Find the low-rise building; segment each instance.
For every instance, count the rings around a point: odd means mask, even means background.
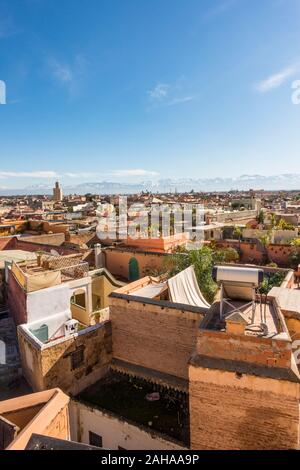
[[[66,395],[56,388],[51,390],[28,395],[0,402],[0,449],[13,450],[24,450],[33,434],[40,434],[66,440],[70,440],[70,432],[69,409],[70,398]]]
[[[274,290],[264,296],[258,292],[266,274],[261,268],[223,265],[214,270],[213,276],[220,288],[216,301],[211,305],[203,297],[192,266],[171,279],[146,277],[116,289],[108,286],[109,310],[96,324],[73,330],[72,318],[65,321],[59,335],[53,334],[54,328],[44,336],[46,321],[41,317],[39,327],[31,322],[18,325],[18,337],[24,375],[35,391],[59,386],[63,391],[71,394],[73,399],[69,407],[70,425],[70,436],[73,441],[110,449],[299,449],[299,422],[300,377],[296,352],[293,342],[296,334],[300,334],[298,314],[288,300],[294,291],[293,272],[286,272],[286,277],[279,290]],[[78,280],[66,280],[40,290],[61,289],[61,294]],[[51,300],[52,309],[72,311],[69,303],[63,306],[58,301]],[[22,269],[26,282],[23,286],[37,286],[36,282],[30,279],[31,271]],[[12,270],[18,284],[24,278]],[[95,273],[88,272],[92,285]],[[27,305],[35,305],[31,299]],[[29,295],[40,291],[32,290]]]

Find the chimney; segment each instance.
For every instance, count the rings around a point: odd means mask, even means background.
[[[227,317],[225,321],[226,323],[226,331],[228,334],[239,335],[245,335],[245,331],[247,324],[247,322],[241,314],[237,312],[235,312]]]

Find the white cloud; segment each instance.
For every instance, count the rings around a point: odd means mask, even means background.
[[[107,178],[111,177],[116,178],[139,177],[154,176],[158,176],[159,174],[158,172],[145,170],[146,169],[121,169],[117,170],[113,170],[109,172],[102,173],[98,172],[80,172],[64,173],[64,176],[71,178],[93,178],[98,177],[103,178]]]
[[[85,85],[85,81],[84,79],[89,63],[85,56],[81,54],[78,54],[69,61],[61,61],[56,58],[51,58],[47,60],[46,67],[47,73],[50,74],[50,77],[67,90],[72,98],[76,98],[81,95],[84,89]]]
[[[68,173],[64,173],[64,177],[65,176],[69,178],[87,178],[92,177],[96,175],[97,175],[97,173],[87,172],[66,172]]]
[[[208,11],[207,12],[204,16],[204,19],[209,19],[220,15],[226,12],[236,5],[237,4],[237,0],[226,0],[221,2],[216,6]]]
[[[152,90],[148,91],[148,96],[149,94],[151,104],[149,109],[158,107],[163,106],[173,106],[178,104],[185,103],[191,101],[195,99],[195,97],[191,95],[183,95],[182,84],[176,82],[172,84],[158,83]],[[181,94],[184,96],[177,96]]]
[[[49,63],[53,76],[60,82],[63,83],[68,83],[72,82],[73,78],[73,73],[70,66],[66,64],[63,64],[58,61],[54,59],[52,59]]]
[[[44,171],[24,172],[0,171],[0,178],[4,179],[5,178],[51,178],[60,176],[55,172],[53,171]]]
[[[157,85],[151,90],[148,93],[151,99],[156,100],[160,100],[166,97],[168,94],[170,90],[170,85],[162,83],[160,83]]]
[[[193,96],[185,96],[183,97],[175,98],[166,104],[169,106],[171,106],[187,102],[192,101],[196,98]]]
[[[116,170],[111,173],[112,176],[119,177],[142,176],[158,176],[159,174],[158,172],[145,170],[143,169],[128,169],[126,170]]]
[[[256,85],[256,90],[260,92],[261,93],[265,93],[270,91],[279,87],[283,84],[291,77],[295,74],[297,70],[297,66],[292,66],[272,75],[266,79],[262,81]]]

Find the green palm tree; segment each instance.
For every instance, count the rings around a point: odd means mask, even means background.
[[[235,226],[234,232],[233,233],[236,238],[238,238],[239,244],[239,252],[241,249],[241,240],[243,233],[242,228],[238,226]]]

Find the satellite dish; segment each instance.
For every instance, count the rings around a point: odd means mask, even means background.
[[[54,256],[60,256],[60,255],[56,250],[52,249],[51,248],[50,254]]]

